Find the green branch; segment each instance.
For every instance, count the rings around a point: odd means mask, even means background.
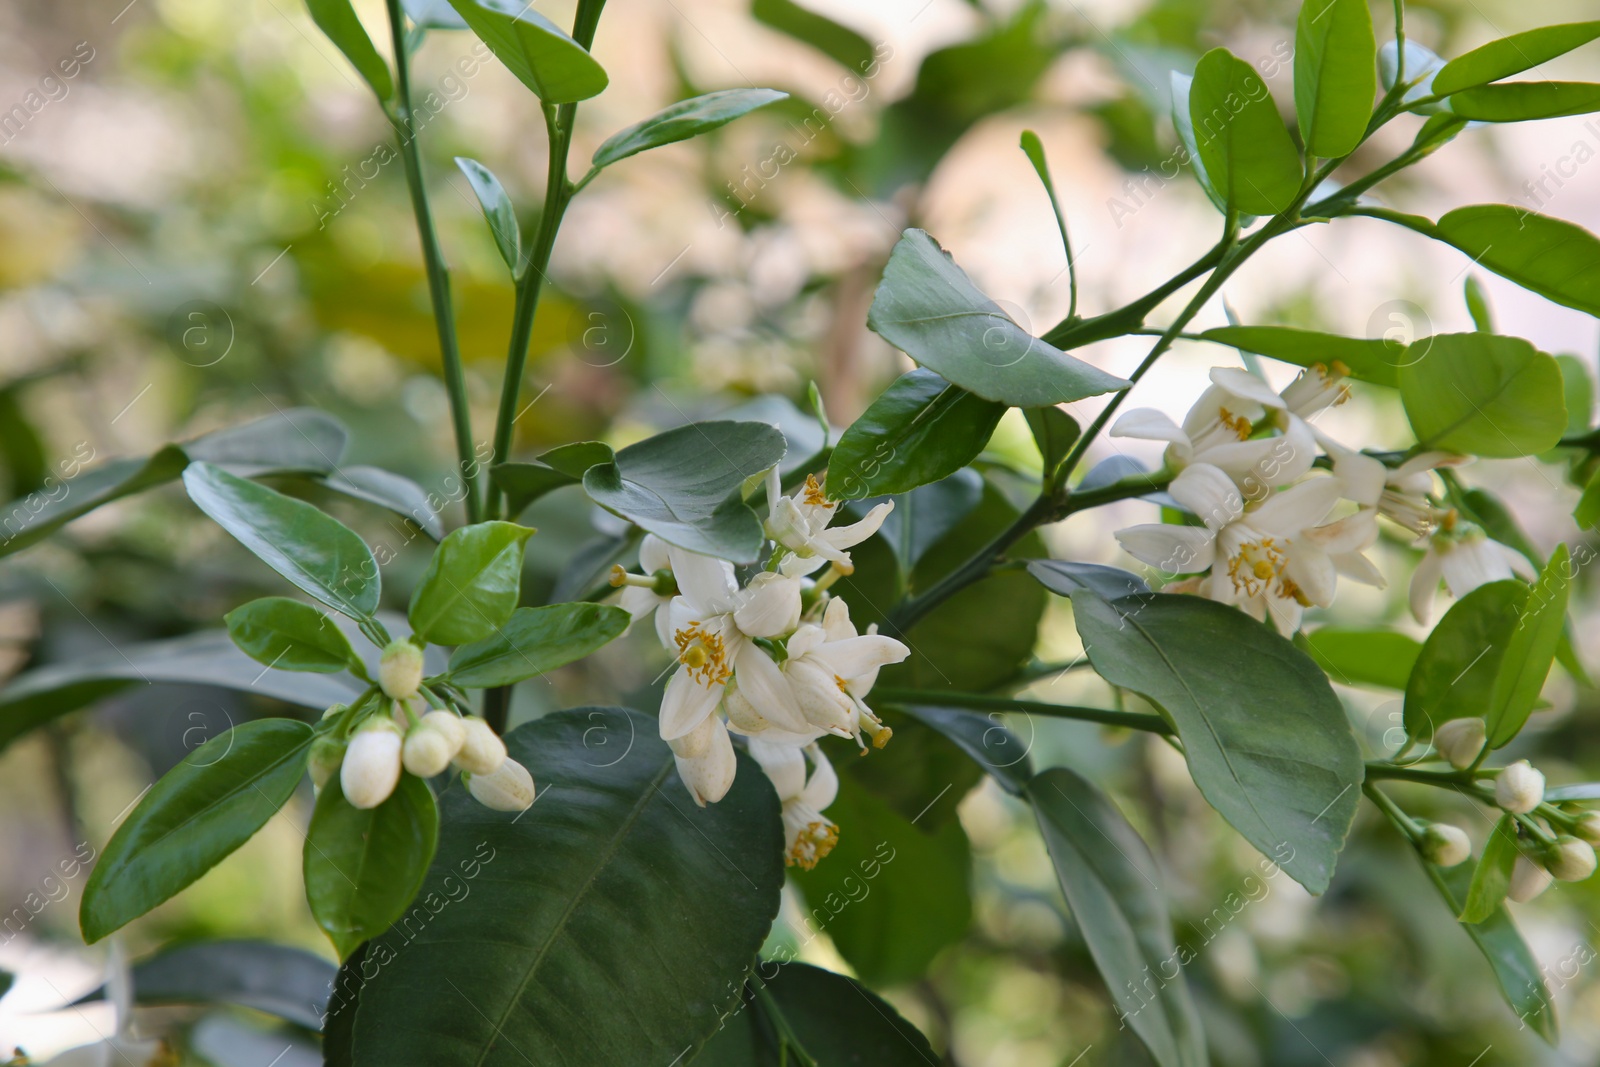
[[[872,696],[885,703],[917,704],[977,711],[993,711],[1025,713],[1139,730],[1164,735],[1172,735],[1176,731],[1159,715],[1014,699],[1010,697],[952,691],[885,687],[875,687]]]

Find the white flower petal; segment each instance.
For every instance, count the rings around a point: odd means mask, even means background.
[[[1347,552],[1331,555],[1335,566],[1341,575],[1354,581],[1381,589],[1387,586],[1386,578],[1372,562],[1359,552]]]
[[[741,648],[734,662],[739,691],[761,716],[780,729],[799,732],[806,729],[807,724],[787,679],[764,649],[751,641]]]
[[[1224,471],[1208,463],[1196,463],[1186,468],[1171,483],[1168,491],[1178,503],[1201,519],[1211,531],[1217,530],[1238,518],[1244,510],[1244,502],[1234,482]]]
[[[798,625],[801,609],[801,593],[800,580],[771,572],[763,572],[756,575],[739,595],[740,604],[734,613],[735,623],[742,632],[752,637],[777,637],[787,634]]]
[[[786,648],[790,659],[800,659],[815,649],[822,646],[829,639],[825,628],[809,622],[801,625],[789,639]]]
[[[641,569],[647,576],[663,569],[670,569],[671,561],[667,544],[651,533],[642,539],[639,553]]]
[[[680,777],[697,805],[701,806],[721,800],[733,783],[737,768],[737,760],[728,732],[720,719],[714,719],[713,735],[706,754],[696,760],[675,756],[675,763]]]
[[[748,752],[758,763],[771,781],[781,802],[800,797],[806,785],[806,763],[802,749],[794,745],[774,743],[763,738],[751,738],[748,744]]]
[[[808,751],[814,763],[814,769],[799,797],[802,804],[819,813],[831,805],[837,796],[838,782],[837,774],[829,760],[819,747],[813,745]]]
[[[851,525],[827,530],[818,535],[819,539],[836,549],[843,550],[865,541],[877,532],[894,507],[893,500],[874,506],[863,519]]]
[[[1337,582],[1337,570],[1329,554],[1312,545],[1295,543],[1290,545],[1284,571],[1285,576],[1295,584],[1309,601],[1319,606],[1328,607],[1334,600]]]
[[[1413,573],[1409,588],[1409,607],[1416,621],[1425,625],[1429,620],[1431,609],[1443,571],[1443,563],[1438,553],[1431,545]]]
[[[1124,550],[1137,559],[1170,575],[1202,571],[1213,565],[1216,549],[1214,535],[1203,528],[1166,524],[1143,524],[1117,531],[1115,535]]]
[[[663,698],[660,715],[660,737],[669,741],[684,736],[701,724],[704,719],[711,714],[721,699],[724,686],[719,683],[707,686],[697,682],[687,669],[680,668],[668,682]]]
[[[1318,476],[1274,494],[1248,516],[1249,525],[1272,537],[1291,537],[1312,526],[1319,525],[1337,503],[1342,494],[1342,482],[1331,476]]]
[[[822,627],[829,641],[844,639],[857,636],[857,630],[850,618],[848,603],[841,597],[831,597],[827,605],[822,622]]]
[[[818,663],[835,676],[847,681],[890,664],[901,662],[909,655],[909,647],[897,640],[883,635],[867,635],[830,642],[810,652],[805,659]]]
[[[732,565],[727,561],[668,545],[668,550],[674,576],[683,599],[700,615],[723,613],[733,610],[738,588]]]
[[[1109,432],[1109,436],[1148,440],[1158,440],[1187,445],[1190,441],[1189,436],[1165,413],[1153,408],[1135,408],[1125,412],[1114,422]]]
[[[1234,396],[1252,401],[1265,408],[1282,410],[1286,406],[1283,398],[1264,381],[1243,368],[1229,367],[1213,367],[1209,373],[1210,381]]]

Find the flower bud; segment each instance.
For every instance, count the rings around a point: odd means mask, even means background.
[[[1471,858],[1471,843],[1467,834],[1458,827],[1450,824],[1434,823],[1427,826],[1422,839],[1422,851],[1429,862],[1441,867],[1453,867]]]
[[[341,788],[347,801],[356,808],[369,809],[379,806],[391,795],[398,781],[402,767],[402,736],[400,730],[386,716],[376,715],[368,719],[350,741],[340,771]]]
[[[443,772],[460,749],[465,738],[466,730],[460,717],[450,711],[436,710],[427,713],[406,735],[403,747],[403,760],[406,771],[421,778],[430,778]]]
[[[1523,855],[1519,855],[1516,860],[1510,880],[1507,896],[1512,900],[1521,903],[1529,901],[1536,897],[1551,885],[1554,879],[1547,870]]]
[[[407,639],[396,639],[385,648],[380,659],[379,672],[380,687],[389,698],[396,700],[408,700],[418,692],[423,676],[423,650]]]
[[[463,741],[454,759],[457,766],[473,775],[492,775],[507,758],[505,744],[494,732],[484,719],[476,716],[462,718]]]
[[[1585,880],[1595,873],[1597,863],[1594,847],[1574,837],[1563,836],[1558,838],[1554,846],[1547,851],[1543,858],[1546,869],[1558,880],[1573,882]]]
[[[1482,750],[1486,739],[1486,728],[1483,718],[1454,719],[1443,724],[1435,731],[1433,742],[1435,749],[1456,769],[1463,770],[1471,766]]]
[[[311,746],[308,763],[308,770],[313,783],[317,790],[321,790],[340,768],[346,752],[347,744],[344,740],[328,736],[324,736],[317,739]]]
[[[348,706],[341,703],[336,703],[328,707],[321,717],[322,722],[333,718],[348,710]]]
[[[469,774],[467,781],[468,789],[472,796],[488,808],[498,811],[516,812],[526,810],[533,803],[536,793],[535,785],[529,771],[514,759],[504,758],[497,770],[489,774]]]
[[[1579,816],[1575,821],[1574,833],[1577,838],[1593,846],[1600,846],[1600,812],[1594,811],[1588,811]]]
[[[1532,767],[1528,760],[1519,760],[1500,770],[1495,782],[1495,801],[1500,808],[1514,814],[1525,814],[1535,809],[1543,800],[1545,785],[1544,775]]]

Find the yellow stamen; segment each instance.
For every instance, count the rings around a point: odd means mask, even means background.
[[[1272,538],[1265,538],[1259,542],[1246,542],[1228,564],[1228,573],[1236,591],[1252,597],[1261,594],[1270,584],[1271,580],[1282,572],[1285,562],[1283,554],[1275,544]]]
[[[1296,600],[1303,608],[1312,606],[1311,601],[1301,588],[1289,578],[1283,578],[1280,583],[1279,594],[1282,598]]]
[[[831,509],[834,505],[826,499],[822,489],[814,474],[808,474],[805,485],[804,494],[804,502],[809,505],[823,507]]]
[[[1253,427],[1250,420],[1242,416],[1235,415],[1223,407],[1219,412],[1219,419],[1226,426],[1242,441],[1248,439],[1253,431]]]
[[[704,629],[697,621],[674,633],[674,641],[678,649],[678,659],[692,676],[703,685],[708,686],[725,682],[732,673],[732,666],[727,661],[727,652],[721,635]]]
[[[627,584],[628,572],[619,564],[614,564],[610,572],[609,583],[612,587],[619,588]]]
[[[838,830],[835,825],[824,820],[811,822],[799,833],[795,842],[786,855],[786,864],[808,870],[813,869],[819,861],[831,852],[838,840]]]

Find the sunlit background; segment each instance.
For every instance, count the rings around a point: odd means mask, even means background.
[[[802,405],[813,380],[841,427],[908,363],[864,327],[867,306],[890,249],[905,226],[923,226],[1021,323],[1040,334],[1067,313],[1067,262],[1044,194],[1017,143],[1024,128],[1041,135],[1073,233],[1084,311],[1107,310],[1152,288],[1214,243],[1221,221],[1188,173],[1173,174],[1167,75],[1219,43],[1255,64],[1287,110],[1296,6],[1283,0],[997,3],[903,0],[812,5],[857,33],[826,53],[773,28],[775,4],[737,0],[610,0],[595,46],[612,86],[581,109],[573,160],[664,104],[709,89],[771,85],[793,96],[708,138],[660,149],[609,168],[571,207],[536,324],[517,446],[524,453],[586,437],[619,443],[774,392]],[[0,493],[23,500],[75,470],[302,404],[332,410],[354,429],[351,461],[389,467],[446,498],[454,494],[446,397],[401,167],[372,96],[295,0],[11,0],[0,22]],[[1110,787],[1162,857],[1178,933],[1219,1065],[1595,1064],[1600,1053],[1596,888],[1580,885],[1516,910],[1560,1003],[1566,1037],[1554,1053],[1522,1028],[1402,845],[1367,811],[1328,897],[1318,901],[1270,869],[1199,800],[1180,758],[1162,745],[1077,724],[1013,720],[1039,765],[1064,762]],[[63,1007],[157,946],[181,938],[256,936],[332,956],[303,903],[298,863],[310,789],[238,855],[106,944],[84,947],[75,921],[84,865],[151,780],[228,724],[283,708],[218,689],[135,686],[0,752],[0,969],[19,975],[0,1003],[0,1057],[20,1045],[40,1063],[146,1063],[171,1036],[188,1064],[318,1063],[311,1039],[247,1011],[148,1010],[123,1034],[105,1003]],[[927,977],[885,984],[883,993],[963,1067],[1043,1067],[1147,1062],[1110,1007],[1025,809],[963,769],[951,783],[970,792],[944,825],[970,839],[972,922],[965,936],[930,929]],[[224,611],[274,586],[271,576],[171,489],[101,510],[0,565],[0,672],[112,651],[126,643],[217,626]],[[1472,328],[1461,291],[1469,275],[1485,284],[1498,329],[1595,364],[1598,323],[1475,269],[1463,255],[1376,220],[1349,220],[1282,238],[1227,284],[1223,296],[1240,320],[1400,338]],[[416,59],[414,90],[430,112],[421,140],[456,301],[477,429],[488,436],[509,327],[512,291],[470,188],[450,158],[470,155],[495,170],[526,218],[536,217],[546,162],[538,103],[466,33],[434,32]],[[1378,194],[1386,204],[1433,217],[1462,204],[1503,200],[1600,230],[1600,120],[1592,116],[1470,131]],[[515,719],[585,702],[653,707],[660,652],[634,638],[518,692]],[[1410,6],[1408,36],[1447,54],[1532,25],[1594,16],[1587,4],[1439,0]],[[528,590],[537,599],[584,590],[575,555],[609,529],[573,489],[532,508]],[[1557,781],[1596,778],[1596,700],[1557,672],[1524,746]],[[1578,537],[1561,469],[1529,460],[1479,463],[1467,476],[1500,489],[1540,549]],[[384,576],[394,600],[427,561],[426,538],[399,519],[345,500],[318,500],[395,555]],[[1130,401],[1180,415],[1232,350],[1183,344]],[[1398,400],[1364,386],[1321,426],[1356,447],[1408,444]],[[1380,550],[1389,591],[1346,590],[1327,618],[1381,620],[1412,633],[1403,593],[1415,551],[1398,541]],[[1052,554],[1128,565],[1109,533],[1152,512],[1133,501],[1050,531]],[[848,970],[795,891],[772,939],[816,963]],[[1340,690],[1374,752],[1400,709],[1394,694]],[[1070,663],[1078,651],[1069,613],[1057,602],[1045,617],[1039,660]],[[1086,671],[1026,691],[1035,699],[1097,703],[1111,697]],[[997,464],[1038,465],[1026,428],[1007,417],[990,448]],[[1407,145],[1419,120],[1406,118],[1362,149],[1350,172],[1363,173]],[[1144,354],[1135,338],[1076,353],[1122,374]],[[895,883],[891,864],[875,894],[962,893],[963,870],[943,886]],[[1551,63],[1551,77],[1597,80],[1593,49]],[[1593,609],[1580,606],[1576,639],[1591,668],[1600,664]],[[1490,823],[1464,804],[1440,809],[1481,840]],[[874,756],[885,775],[919,758],[911,745]],[[570,3],[539,1],[545,15],[569,25]],[[1104,441],[1145,461],[1158,453],[1125,441]],[[370,28],[382,26],[382,3],[360,2]],[[1218,298],[1196,327],[1228,321]],[[1393,20],[1376,5],[1382,41]]]

